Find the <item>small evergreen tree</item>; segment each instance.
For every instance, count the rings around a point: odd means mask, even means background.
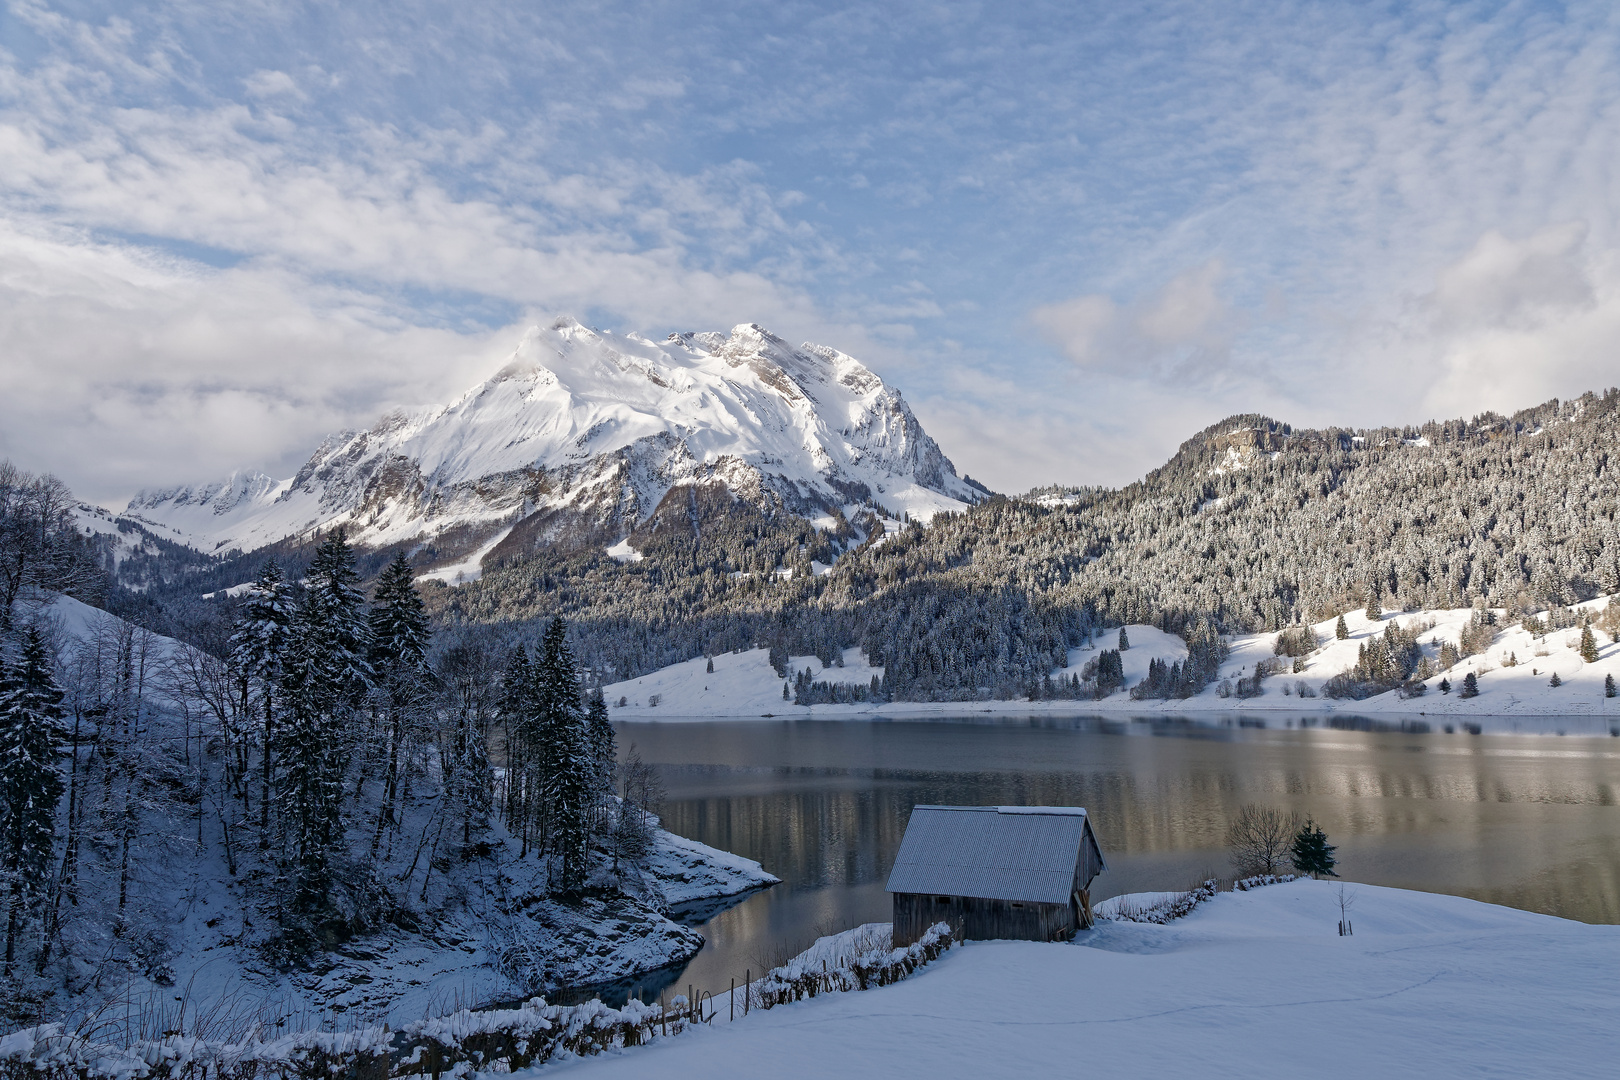
[[[1336,861],[1334,854],[1336,847],[1329,845],[1324,831],[1311,820],[1307,821],[1294,838],[1292,846],[1292,862],[1297,873],[1309,874],[1314,878],[1325,876],[1338,876],[1335,871]]]
[[[1471,671],[1465,674],[1462,686],[1459,692],[1459,697],[1464,698],[1471,698],[1477,696],[1479,692],[1476,674]]]
[[[1375,622],[1381,620],[1383,614],[1380,599],[1380,590],[1378,584],[1374,582],[1368,584],[1366,594],[1367,599],[1365,613],[1368,619]]]
[[[1555,688],[1556,688],[1562,685],[1562,680],[1556,671],[1554,671],[1549,680],[1549,686]]]
[[[1452,687],[1450,681],[1443,678],[1438,685],[1443,694],[1450,694]]]
[[[4,974],[9,978],[15,958],[16,944],[27,912],[45,892],[53,853],[55,816],[64,787],[57,765],[58,745],[67,735],[61,723],[63,692],[54,679],[53,662],[38,631],[31,628],[25,637],[20,663],[13,665],[0,653],[0,874],[5,882],[7,911]]]
[[[1339,640],[1347,640],[1350,635],[1347,625],[1341,613],[1338,617],[1335,628],[1335,637]]]
[[[1579,651],[1583,662],[1589,664],[1597,662],[1599,656],[1595,638],[1589,624],[1583,624],[1579,644]]]
[[[1130,645],[1126,628],[1122,626],[1119,632],[1118,643],[1118,652],[1129,651]]]
[[[1607,674],[1605,677],[1605,697],[1612,698],[1617,695],[1616,683],[1613,674]]]
[[[710,674],[714,673],[714,667],[713,658],[711,657],[707,660],[706,673]]]

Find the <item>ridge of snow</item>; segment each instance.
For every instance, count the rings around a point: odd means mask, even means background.
[[[756,324],[740,324],[729,333],[673,333],[664,342],[594,330],[565,317],[546,327],[532,327],[497,372],[450,404],[388,414],[366,432],[339,432],[326,439],[294,477],[278,480],[257,472],[237,471],[218,482],[144,490],[132,499],[124,516],[161,528],[204,550],[251,549],[341,523],[360,544],[388,544],[472,526],[483,536],[547,506],[587,509],[628,532],[677,484],[723,480],[736,491],[776,491],[790,507],[814,514],[850,503],[849,491],[864,489],[884,509],[926,520],[941,510],[960,510],[978,497],[923,429],[899,393],[852,356],[810,342],[795,348]]]

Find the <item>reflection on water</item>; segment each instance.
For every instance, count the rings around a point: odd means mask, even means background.
[[[1176,888],[1229,871],[1222,841],[1230,816],[1246,802],[1262,802],[1313,816],[1338,846],[1341,873],[1349,880],[1456,894],[1592,922],[1620,922],[1620,744],[1605,739],[1332,729],[1280,730],[1273,716],[1267,729],[1082,718],[900,722],[778,720],[619,726],[620,742],[658,766],[668,792],[664,821],[673,831],[758,860],[784,883],[702,924],[709,944],[675,982],[715,990],[786,957],[820,933],[890,916],[884,886],[913,804],[1082,804],[1089,809],[1109,865],[1093,895]]]

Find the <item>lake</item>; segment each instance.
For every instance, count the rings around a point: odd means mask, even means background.
[[[700,924],[709,944],[685,969],[642,981],[637,996],[654,996],[671,983],[718,991],[797,952],[820,934],[891,917],[886,881],[912,807],[918,803],[1079,805],[1088,808],[1109,867],[1092,887],[1093,901],[1120,893],[1185,888],[1206,877],[1231,875],[1223,840],[1228,821],[1245,802],[1268,804],[1313,817],[1328,833],[1346,880],[1454,894],[1590,922],[1620,923],[1620,739],[1323,728],[1272,714],[1248,726],[1092,718],[837,721],[761,720],[618,725],[620,744],[657,767],[667,791],[663,820],[672,831],[758,860],[784,882]]]

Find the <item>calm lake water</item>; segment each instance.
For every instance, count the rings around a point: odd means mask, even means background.
[[[720,991],[750,968],[757,974],[825,933],[891,917],[885,881],[914,804],[1078,804],[1089,809],[1109,867],[1091,890],[1095,900],[1125,892],[1174,889],[1231,872],[1222,843],[1228,821],[1245,802],[1273,805],[1314,817],[1327,830],[1346,880],[1455,894],[1591,922],[1620,923],[1620,739],[1539,735],[1481,735],[1285,728],[1286,718],[1271,715],[1265,729],[1093,718],[876,721],[770,720],[618,725],[620,744],[657,766],[667,791],[664,823],[678,833],[758,860],[784,882],[700,924],[709,944],[685,969],[644,981],[637,994],[656,996],[668,983]]]

